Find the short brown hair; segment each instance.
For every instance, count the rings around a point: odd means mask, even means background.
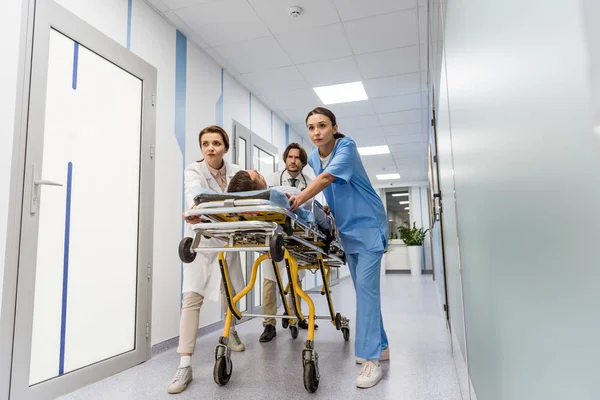
[[[236,173],[231,179],[226,192],[240,192],[260,190],[259,184],[251,178],[249,173],[245,170],[241,170]]]
[[[300,154],[300,159],[305,167],[308,163],[308,158],[307,153],[304,148],[297,143],[290,143],[285,150],[283,154],[283,161],[286,162],[288,156],[290,151],[293,149],[295,149],[299,150]]]
[[[202,136],[205,134],[209,133],[213,133],[220,134],[223,140],[226,151],[227,149],[228,151],[230,146],[229,137],[226,131],[222,128],[216,125],[212,125],[207,127],[200,131],[198,139],[200,147],[202,147],[201,140]]]

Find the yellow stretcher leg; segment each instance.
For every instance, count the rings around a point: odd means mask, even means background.
[[[291,274],[294,279],[291,280],[291,283],[294,289],[294,293],[301,297],[307,304],[309,309],[308,324],[308,335],[307,339],[310,341],[314,341],[315,310],[314,302],[312,300],[301,288],[297,283],[298,267],[297,262],[294,257],[290,255],[286,249],[286,257],[289,261],[291,270]]]
[[[268,258],[268,254],[263,254],[256,259],[252,267],[251,273],[250,280],[246,287],[241,291],[235,295],[235,297],[231,300],[231,304],[235,311],[239,312],[236,307],[236,305],[239,301],[242,298],[254,287],[257,275],[258,269],[261,263]],[[224,328],[223,337],[228,338],[231,325],[232,317],[232,312],[230,307],[227,312],[225,319],[225,323]],[[229,291],[229,296],[231,296],[232,291]],[[221,257],[222,253],[218,256]],[[229,282],[226,283],[229,285]]]
[[[323,280],[323,284],[322,293],[325,293],[327,300],[330,312],[331,321],[334,326],[336,326],[336,316],[333,304],[331,297],[331,292],[329,286],[329,282],[330,274],[331,270],[329,266],[326,266],[323,260],[322,255],[318,254],[318,262],[319,268],[321,272]]]

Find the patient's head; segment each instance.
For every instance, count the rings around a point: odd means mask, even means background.
[[[263,176],[255,170],[243,170],[236,173],[231,179],[226,192],[239,192],[261,190],[266,190],[267,186],[266,182]]]

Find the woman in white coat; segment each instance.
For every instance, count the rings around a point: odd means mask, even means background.
[[[227,311],[228,305],[223,293],[221,275],[218,260],[218,253],[197,253],[195,261],[184,265],[183,276],[183,296],[180,323],[179,345],[177,351],[181,356],[180,365],[168,388],[169,393],[179,393],[185,390],[192,379],[191,357],[194,352],[199,321],[199,313],[204,300],[221,301],[223,312]],[[188,208],[196,207],[192,199],[199,194],[209,192],[224,193],[230,180],[240,168],[222,159],[229,149],[229,138],[225,130],[217,126],[209,126],[199,133],[199,143],[204,159],[190,164],[185,171],[185,200]],[[226,259],[234,292],[241,291],[245,285],[241,267],[240,252],[227,252]],[[245,347],[235,330],[235,325],[232,325],[229,340],[229,346],[232,351],[244,351]],[[191,225],[200,222],[198,217],[187,217],[186,223],[187,236],[192,236]],[[216,239],[207,240],[203,238],[198,246],[219,246]]]

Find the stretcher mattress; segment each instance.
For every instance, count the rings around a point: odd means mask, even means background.
[[[282,192],[276,189],[266,189],[268,190],[228,193],[224,193],[204,192],[200,193],[193,198],[196,205],[213,201],[222,201],[230,199],[241,199],[268,200],[271,205],[283,208],[287,210],[290,209],[288,197]],[[333,236],[331,220],[327,216],[321,206],[315,201],[316,204],[312,205],[313,200],[307,202],[301,207],[295,210],[294,213],[302,221],[319,227],[320,230],[328,236]]]

